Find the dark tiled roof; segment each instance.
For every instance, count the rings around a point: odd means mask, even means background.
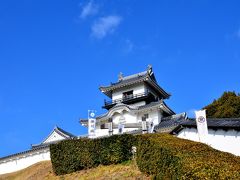
[[[147,71],[144,71],[144,72],[136,74],[129,76],[126,77],[121,80],[119,80],[119,81],[115,83],[111,83],[111,85],[109,86],[105,86],[105,87],[103,86],[99,88],[102,90],[106,90],[106,91],[111,88],[116,87],[120,87],[122,85],[134,83],[144,81],[148,74]]]
[[[217,129],[236,129],[240,130],[240,118],[207,118],[207,122],[208,128]],[[181,126],[186,127],[196,127],[196,123],[195,119],[189,119],[189,120],[183,123],[181,123]]]
[[[158,101],[152,102],[143,106],[139,106],[139,110],[143,109],[147,109],[158,105],[163,105],[163,110],[168,111],[165,113],[169,113],[169,115],[174,115],[175,113],[175,112],[171,110],[163,100]]]
[[[72,138],[75,138],[76,136],[64,130],[59,127],[56,127],[56,129],[66,135],[67,135]]]
[[[147,69],[149,70],[143,72],[128,76],[122,78],[122,79],[115,83],[111,83],[111,85],[107,86],[101,86],[99,89],[108,96],[111,97],[111,94],[114,89],[116,89],[131,85],[141,82],[146,82],[153,87],[154,87],[155,91],[156,89],[158,93],[160,93],[163,98],[169,98],[170,96],[170,94],[168,93],[158,85],[156,79],[152,70],[152,68]]]
[[[61,141],[64,141],[62,140],[56,140],[58,141],[53,141],[45,143],[35,144],[36,145],[31,145],[32,147],[32,149],[34,149],[42,147],[47,147],[51,144],[55,144]],[[67,139],[66,138],[66,140],[67,140]]]
[[[127,76],[122,78],[122,81],[126,81],[130,79],[136,78],[144,76],[146,76],[148,72],[147,71],[143,71],[145,72],[142,72],[135,74]]]
[[[174,120],[175,122],[179,122],[183,119],[187,120],[185,119],[187,119],[187,115],[184,111],[184,113],[177,114],[170,116],[162,118],[161,122],[162,120],[162,122],[165,121]]]
[[[154,128],[155,131],[160,132],[169,132],[178,126],[182,123],[186,121],[187,118],[186,113],[180,113],[182,114],[178,114],[163,118],[160,123],[156,126]]]

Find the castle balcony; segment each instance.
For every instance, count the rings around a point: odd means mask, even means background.
[[[131,104],[136,103],[142,101],[146,101],[146,103],[148,103],[156,100],[155,96],[150,92],[146,92],[144,93],[136,94],[126,95],[119,99],[113,100],[108,101],[104,100],[104,104],[103,108],[107,109],[108,110],[118,103]]]

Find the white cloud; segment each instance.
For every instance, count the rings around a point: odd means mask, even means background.
[[[98,8],[99,8],[97,4],[94,4],[92,0],[90,1],[84,6],[83,5],[82,11],[80,17],[80,18],[84,19],[89,16],[94,15],[98,13]]]
[[[98,19],[95,23],[94,22],[91,29],[92,33],[92,36],[97,38],[100,39],[104,38],[105,36],[114,32],[117,27],[118,27],[122,20],[123,19],[119,16],[111,15],[110,16],[102,17]]]

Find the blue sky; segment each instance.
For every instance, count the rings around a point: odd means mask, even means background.
[[[101,107],[105,97],[98,89],[99,85],[106,85],[117,80],[117,76],[120,71],[127,75],[143,71],[151,64],[160,85],[173,96],[165,102],[176,112],[188,112],[191,116],[194,109],[199,109],[208,104],[227,90],[234,90],[240,93],[240,75],[239,71],[240,63],[240,2],[236,0],[229,1],[205,0],[198,1],[178,0],[164,0],[160,1],[140,0],[116,0],[88,1],[74,0],[70,1],[56,0],[49,1],[45,0],[9,0],[0,2],[0,138],[0,157],[28,149],[30,145],[41,142],[56,125],[76,135],[84,134],[88,131],[78,123],[80,118],[87,118],[87,109],[96,109],[98,114],[105,112]]]

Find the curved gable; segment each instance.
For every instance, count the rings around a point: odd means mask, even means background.
[[[137,108],[133,106],[128,105],[121,103],[119,103],[117,104],[108,111],[107,113],[100,117],[98,117],[96,118],[100,121],[106,120],[111,117],[115,114],[117,113],[118,114],[122,114],[124,112],[134,112],[132,111],[137,110]]]

